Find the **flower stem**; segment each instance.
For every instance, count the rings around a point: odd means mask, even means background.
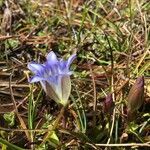
[[[57,118],[54,123],[53,127],[50,126],[48,129],[49,130],[51,130],[47,132],[43,139],[42,143],[40,145],[44,144],[47,140],[49,137],[49,135],[50,137],[53,132],[57,127],[59,123],[59,122],[64,114],[64,112],[66,108],[66,106],[63,106],[61,109],[61,110]]]

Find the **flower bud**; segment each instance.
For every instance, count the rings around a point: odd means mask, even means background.
[[[110,94],[107,95],[104,102],[103,107],[104,105],[104,112],[110,114],[112,114],[112,112],[114,108],[114,104],[111,92]]]
[[[140,77],[138,77],[136,81],[132,87],[129,92],[127,106],[127,116],[129,121],[132,121],[133,120],[136,113],[138,109],[142,106],[144,99],[144,77],[142,76]]]

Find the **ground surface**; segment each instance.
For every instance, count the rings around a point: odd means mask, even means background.
[[[0,137],[1,149],[36,149],[40,150],[51,149],[105,149],[108,145],[110,149],[148,149],[150,138],[150,116],[149,112],[150,102],[150,47],[149,43],[150,33],[150,2],[147,0],[120,0],[116,1],[102,0],[85,1],[83,0],[49,0],[45,1],[35,0],[10,1],[0,0],[0,18],[1,22],[0,43]],[[33,61],[41,63],[45,61],[46,56],[50,51],[54,51],[59,58],[67,59],[71,54],[76,53],[77,57],[71,66],[74,73],[71,77],[72,89],[69,100],[70,102],[54,131],[51,131],[52,125],[59,116],[61,109],[57,104],[46,95],[39,84],[32,85],[27,81],[31,73],[27,67],[28,62]],[[132,86],[135,85],[136,79],[144,75],[144,100],[142,105],[136,112],[136,116],[132,122],[127,122],[127,108],[129,93]],[[138,87],[133,92],[133,99],[138,102],[139,97],[135,95],[142,90]],[[109,104],[105,104],[105,97],[111,93],[114,104],[108,97]]]

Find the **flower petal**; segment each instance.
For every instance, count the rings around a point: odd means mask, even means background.
[[[67,61],[66,67],[69,69],[70,65],[74,60],[76,58],[76,54],[72,54],[74,55],[71,55]]]
[[[71,87],[71,83],[70,76],[63,76],[61,80],[61,84],[62,94],[62,99],[61,103],[64,105],[66,105],[68,101],[69,95],[70,97]]]
[[[46,89],[46,81],[40,81],[41,84],[43,89],[44,89],[45,92],[47,92]]]
[[[64,61],[62,58],[59,62],[59,67],[60,71],[63,71],[66,67],[67,61]]]
[[[28,65],[28,69],[30,69],[33,73],[37,74],[39,72],[43,71],[44,69],[43,65],[35,63],[36,62],[30,62]]]
[[[38,82],[39,81],[46,80],[42,77],[38,76],[34,76],[30,78],[29,81],[31,83]]]
[[[52,65],[57,63],[58,61],[56,54],[52,51],[47,55],[47,58],[48,64],[52,64]]]
[[[62,58],[59,62],[59,70],[60,74],[69,75],[70,75],[73,73],[70,71],[69,70],[70,65],[76,57],[76,54],[72,54],[74,55],[71,55],[67,61],[64,61]]]
[[[46,89],[46,93],[47,95],[58,103],[59,103],[60,99],[57,93],[56,92],[55,86],[51,84],[48,83],[48,82],[44,82],[47,83],[45,85]]]

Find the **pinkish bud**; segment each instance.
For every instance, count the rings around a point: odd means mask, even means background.
[[[105,100],[103,104],[104,108],[104,112],[110,114],[112,114],[112,112],[114,108],[114,104],[112,96],[112,94],[108,94],[105,99]]]
[[[140,77],[138,77],[136,81],[132,87],[129,92],[128,98],[127,109],[127,116],[129,121],[132,121],[133,120],[136,113],[138,109],[142,106],[144,99],[144,77],[142,76]]]

